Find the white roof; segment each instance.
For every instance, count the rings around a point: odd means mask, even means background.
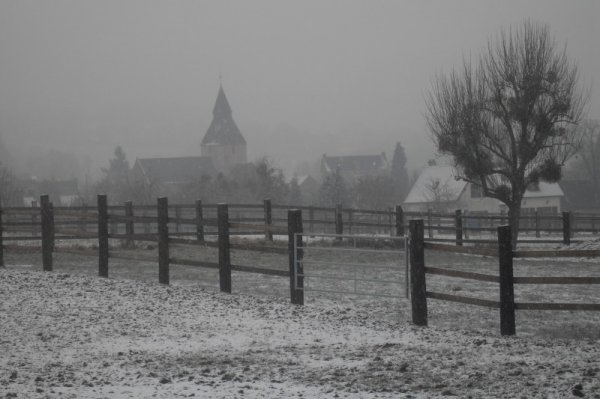
[[[524,195],[524,198],[551,197],[557,196],[561,197],[565,195],[558,183],[553,183],[539,182],[539,190],[527,190]]]
[[[445,193],[444,198],[449,201],[453,201],[457,200],[465,187],[467,183],[462,180],[456,180],[453,167],[448,166],[429,166],[422,171],[417,180],[412,187],[404,202],[407,203],[425,203],[433,201],[431,187],[437,180],[441,186],[444,186]]]
[[[433,202],[431,186],[433,182],[438,181],[440,185],[444,186],[445,193],[444,198],[445,201],[456,201],[468,183],[462,180],[456,180],[453,167],[449,166],[429,166],[423,170],[414,184],[404,202],[407,203],[422,203]],[[527,190],[524,195],[524,198],[531,198],[565,196],[558,183],[553,183],[539,182],[539,190]]]

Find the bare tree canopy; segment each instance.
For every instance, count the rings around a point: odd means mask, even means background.
[[[428,126],[439,153],[452,156],[460,178],[482,187],[485,195],[499,200],[507,205],[515,245],[518,235],[518,221],[522,199],[527,187],[540,181],[555,182],[561,178],[561,168],[577,147],[578,136],[573,126],[580,122],[587,99],[578,83],[578,68],[567,58],[566,47],[559,47],[547,26],[526,21],[518,27],[500,31],[497,36],[489,41],[486,49],[475,62],[465,59],[462,68],[444,76],[437,77],[426,99]]]

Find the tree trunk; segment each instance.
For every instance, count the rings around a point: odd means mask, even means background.
[[[519,228],[521,205],[521,199],[515,200],[509,205],[508,215],[509,219],[509,225],[511,229],[511,244],[514,251],[517,247],[519,232]]]

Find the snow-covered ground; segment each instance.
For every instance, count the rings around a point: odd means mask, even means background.
[[[448,310],[437,302],[431,307],[432,327],[420,328],[410,325],[409,306],[399,306],[394,319],[382,320],[366,308],[341,301],[319,300],[302,307],[289,304],[286,298],[237,294],[229,295],[203,290],[193,286],[162,286],[151,282],[111,279],[57,272],[47,273],[10,265],[0,272],[0,397],[37,398],[125,398],[129,397],[272,398],[292,397],[353,398],[428,398],[452,396],[480,398],[585,397],[600,398],[600,341],[597,330],[584,335],[560,339],[532,333],[511,337],[500,337],[496,328],[469,328],[470,317],[479,318],[481,314],[462,307],[464,327],[447,328],[438,315]]]

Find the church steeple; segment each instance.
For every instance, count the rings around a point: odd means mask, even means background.
[[[224,118],[231,117],[232,111],[222,87],[222,85],[220,85],[216,101],[213,110],[213,118]]]
[[[220,171],[229,171],[234,165],[246,162],[246,142],[235,122],[232,117],[232,111],[221,83],[213,110],[213,119],[201,143],[201,152],[202,156],[208,156],[212,158],[216,168]]]

